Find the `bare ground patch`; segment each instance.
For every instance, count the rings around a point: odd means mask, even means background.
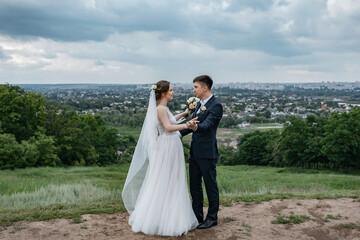
[[[315,199],[297,200],[299,199],[273,200],[256,204],[246,205],[242,203],[229,207],[221,206],[218,225],[206,230],[194,230],[183,236],[177,238],[169,237],[148,236],[141,233],[133,233],[127,223],[129,215],[125,213],[105,214],[92,214],[82,216],[83,221],[79,223],[66,219],[56,219],[48,221],[33,222],[21,221],[6,227],[0,227],[0,239],[50,239],[54,240],[61,239],[136,239],[219,239],[223,240],[250,239],[262,240],[267,239],[314,239],[319,240],[352,239],[360,239],[360,203],[358,199],[344,198],[340,199],[325,199],[319,200]],[[302,223],[294,224],[275,224],[271,222],[279,216],[287,217],[292,216],[306,216],[310,218]]]

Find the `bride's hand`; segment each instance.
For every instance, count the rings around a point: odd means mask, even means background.
[[[199,118],[197,117],[196,117],[192,119],[186,123],[187,128],[194,130],[196,128],[196,124],[200,121],[196,120]]]
[[[184,112],[185,114],[185,116],[186,118],[189,114],[189,109],[187,107]]]

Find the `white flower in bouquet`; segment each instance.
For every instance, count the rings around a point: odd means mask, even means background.
[[[189,116],[193,115],[192,114],[195,110],[196,106],[200,100],[199,98],[194,97],[190,97],[186,102],[187,107],[189,110]]]

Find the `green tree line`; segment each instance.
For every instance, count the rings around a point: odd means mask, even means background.
[[[237,150],[231,147],[220,147],[220,156],[219,163],[226,165],[235,165],[239,164],[256,165],[265,165],[282,167],[286,166],[317,169],[321,168],[345,171],[352,169],[360,169],[360,108],[356,108],[348,113],[334,113],[328,118],[310,116],[305,120],[295,117],[290,117],[290,123],[285,125],[284,131],[273,130],[265,131],[254,131],[238,138]]]
[[[101,166],[123,162],[130,162],[135,149],[136,141],[134,137],[129,135],[119,136],[117,130],[107,125],[138,127],[142,124],[145,112],[141,111],[128,114],[116,113],[109,113],[102,116],[89,114],[82,115],[55,102],[45,100],[40,94],[23,90],[22,88],[6,84],[0,86],[0,169],[10,169],[27,167],[48,166],[97,165]],[[285,125],[284,130],[254,131],[239,138],[237,150],[231,147],[221,146],[219,164],[232,165],[242,164],[253,165],[288,166],[306,168],[322,168],[346,171],[353,169],[360,169],[360,109],[356,108],[348,113],[333,113],[329,118],[310,116],[305,120],[295,117],[290,117],[290,123]],[[230,116],[222,120],[223,127],[230,127],[238,124],[238,120]],[[189,144],[184,144],[184,153],[188,161],[190,148]],[[116,152],[122,151],[121,159]]]
[[[26,167],[49,166],[96,165],[106,165],[120,162],[118,151],[126,152],[127,148],[135,144],[135,139],[127,136],[118,136],[117,130],[106,126],[101,116],[88,114],[84,115],[75,114],[76,112],[49,102],[45,100],[42,95],[31,92],[25,91],[19,87],[6,84],[0,86],[0,169],[10,169]]]

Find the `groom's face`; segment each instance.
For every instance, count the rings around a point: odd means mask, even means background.
[[[205,90],[203,86],[198,82],[195,82],[194,85],[193,92],[194,92],[196,97],[201,98],[202,98],[202,97],[204,94],[204,90]]]

